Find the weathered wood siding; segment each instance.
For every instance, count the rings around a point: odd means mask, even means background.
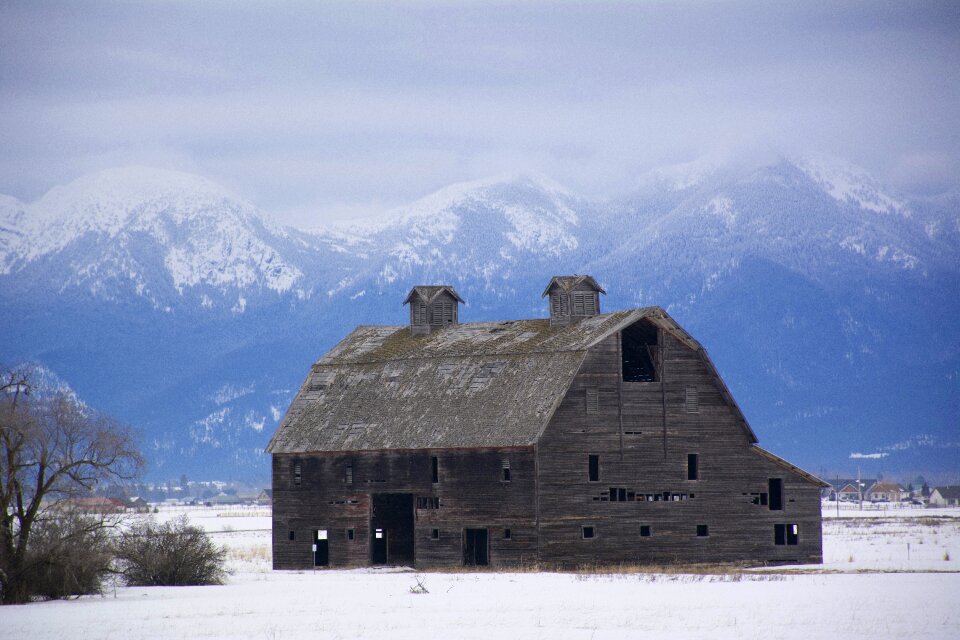
[[[275,569],[299,569],[313,567],[312,539],[314,530],[327,529],[330,567],[365,566],[371,564],[371,496],[381,493],[412,493],[415,511],[414,542],[417,567],[454,567],[463,565],[462,535],[465,528],[488,528],[490,566],[511,566],[536,560],[535,485],[535,458],[532,448],[505,449],[388,451],[327,454],[273,454],[273,560]],[[416,509],[418,497],[439,498],[440,509]],[[292,468],[298,459],[301,464],[301,486],[294,486]],[[439,482],[432,483],[432,456],[439,458]],[[510,482],[503,481],[503,462],[510,463]],[[352,465],[353,483],[345,483],[347,465]],[[349,541],[346,530],[354,529],[354,539]],[[439,539],[432,539],[432,529],[439,529]],[[504,539],[504,529],[510,529],[511,539]],[[293,531],[295,539],[289,540],[289,531]]]
[[[822,561],[819,486],[757,453],[699,353],[659,331],[658,382],[620,382],[620,334],[614,335],[592,348],[537,447],[540,500],[540,556],[542,561],[567,564],[741,561],[777,563]],[[783,480],[783,510],[771,511],[767,505],[752,504],[753,494],[767,493],[770,477]],[[776,524],[799,525],[799,545],[775,545],[774,532]],[[599,482],[588,480],[588,455],[599,455]],[[687,480],[688,454],[698,454],[699,480]],[[634,495],[634,501],[610,501],[610,487],[623,488]],[[696,389],[697,413],[688,412],[688,388]],[[586,397],[597,390],[596,413],[588,413]],[[637,501],[635,495],[660,494],[661,501]],[[593,527],[594,538],[583,539],[583,526]],[[697,525],[707,525],[708,536],[697,537]],[[641,525],[650,527],[649,537],[640,536]],[[673,495],[686,497],[674,502]],[[672,499],[662,500],[665,491]]]

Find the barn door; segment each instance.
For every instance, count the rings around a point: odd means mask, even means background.
[[[387,531],[382,528],[375,528],[372,533],[371,548],[371,558],[372,564],[381,565],[387,563],[387,547],[388,549]]]
[[[329,565],[328,530],[314,530],[313,543],[314,565],[316,567]]]
[[[488,529],[465,529],[463,540],[463,560],[465,566],[483,566],[488,564]]]
[[[371,564],[413,565],[415,552],[413,494],[374,493],[371,497],[371,516],[370,520],[371,542],[370,550]]]

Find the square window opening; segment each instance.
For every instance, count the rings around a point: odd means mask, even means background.
[[[582,539],[593,539],[595,536],[595,526],[582,526]]]
[[[512,538],[512,533],[510,528],[505,528],[503,534],[503,538],[506,540],[511,540]]]
[[[709,530],[708,525],[703,524],[697,525],[696,530],[696,537],[709,537]]]
[[[439,528],[432,528],[431,531],[431,539],[436,540],[440,539],[440,532]]]
[[[650,537],[651,535],[651,526],[649,525],[641,525],[640,528],[640,536],[643,537]]]

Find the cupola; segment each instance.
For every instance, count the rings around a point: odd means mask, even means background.
[[[422,334],[428,334],[434,328],[458,324],[458,304],[464,302],[451,285],[431,285],[427,286],[414,286],[402,304],[410,304],[410,319],[411,333],[415,335]]]
[[[600,314],[599,297],[600,293],[606,294],[605,290],[589,275],[576,275],[572,276],[556,276],[552,278],[541,297],[549,297],[550,320],[551,326],[557,326],[568,325],[586,317]]]

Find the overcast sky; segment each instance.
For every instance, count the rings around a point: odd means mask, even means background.
[[[102,168],[135,164],[195,172],[232,188],[281,221],[301,225],[383,211],[453,182],[515,172],[542,172],[584,196],[623,194],[651,167],[694,160],[703,155],[832,154],[860,164],[898,190],[929,193],[960,186],[960,2],[785,3],[715,2],[429,4],[222,2],[3,2],[0,6],[0,191],[30,202],[52,186]]]

